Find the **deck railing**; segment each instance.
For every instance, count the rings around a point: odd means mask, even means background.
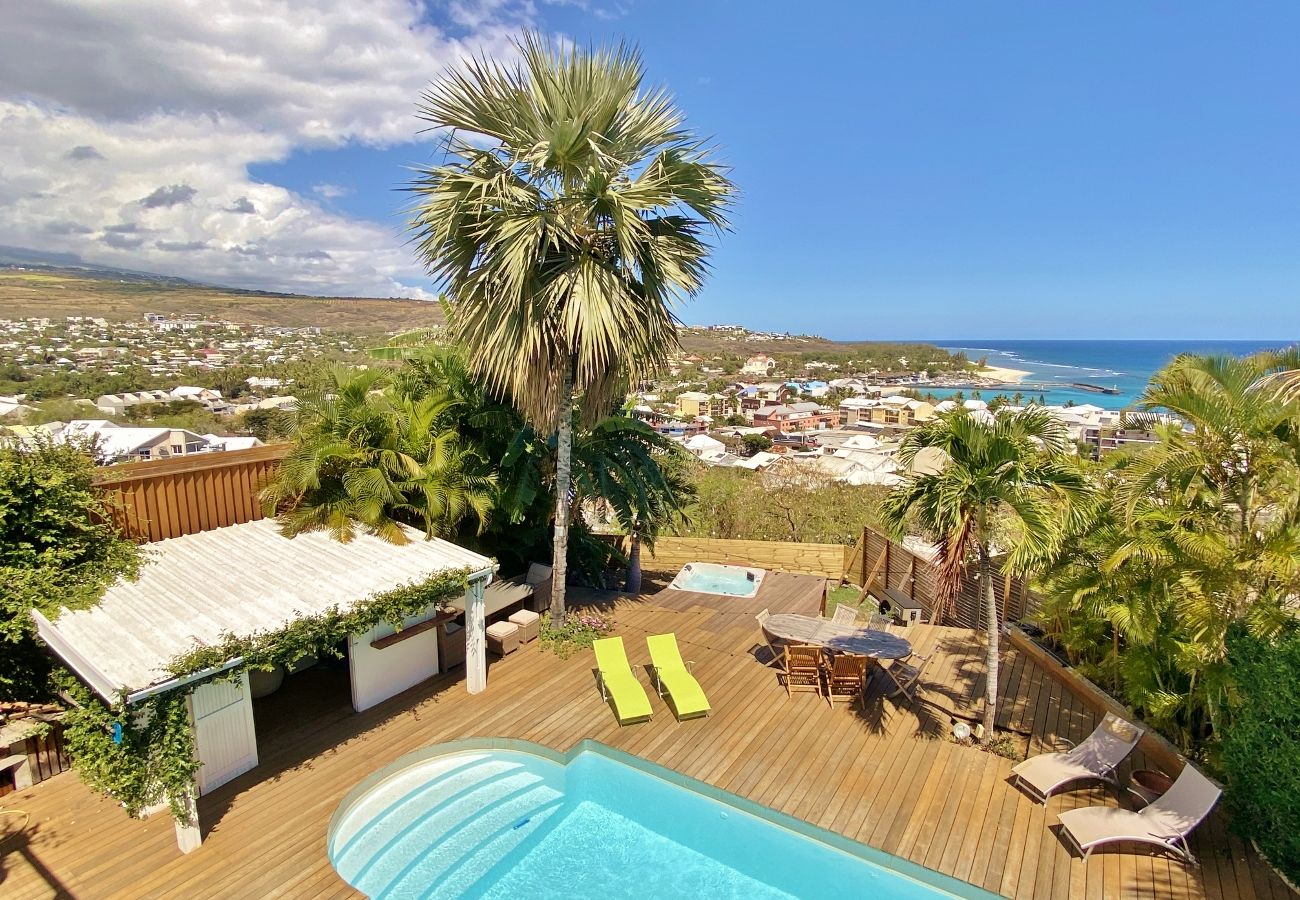
[[[846,559],[843,578],[848,582],[873,588],[891,588],[901,591],[919,603],[927,616],[933,620],[939,608],[939,566],[928,557],[913,551],[870,528],[864,528],[862,538]],[[1036,608],[1036,599],[1023,580],[1003,571],[995,563],[994,586],[998,619],[1002,622],[1021,619]],[[952,608],[938,618],[938,623],[973,628],[984,628],[986,621],[985,603],[976,572],[968,571]]]

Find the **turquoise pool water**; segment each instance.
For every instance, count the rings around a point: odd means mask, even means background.
[[[472,748],[452,744],[411,755],[363,782],[342,802],[331,823],[328,847],[331,861],[342,878],[371,897],[713,898],[865,897],[916,900],[944,897],[993,897],[981,890],[788,817],[588,740],[565,757],[524,742],[496,742],[503,746]]]
[[[699,562],[686,565],[668,586],[676,589],[701,593],[708,593],[748,598],[756,595],[766,573],[763,569]]]

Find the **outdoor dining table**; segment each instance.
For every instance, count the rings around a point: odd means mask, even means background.
[[[826,618],[793,614],[773,614],[766,621],[762,628],[774,642],[815,644],[828,649],[858,654],[878,660],[891,660],[905,658],[913,651],[910,642],[900,636],[885,632],[835,623]]]

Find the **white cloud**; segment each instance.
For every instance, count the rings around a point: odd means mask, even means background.
[[[295,148],[335,147],[351,142],[382,146],[415,139],[414,103],[431,77],[470,53],[509,54],[511,37],[533,15],[529,0],[484,0],[452,4],[449,27],[434,27],[416,0],[215,0],[193,5],[167,0],[47,0],[8,6],[0,41],[0,243],[75,252],[92,261],[150,269],[238,286],[340,294],[419,295],[422,272],[394,226],[351,219],[294,192],[249,178],[249,165],[285,160]],[[312,191],[325,201],[343,196],[347,188],[320,183]]]
[[[349,195],[353,193],[352,189],[348,187],[329,183],[320,183],[312,186],[312,191],[316,194],[326,199],[335,199]]]

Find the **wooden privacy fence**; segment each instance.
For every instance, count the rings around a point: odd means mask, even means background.
[[[128,537],[143,541],[157,541],[260,519],[264,516],[256,495],[289,451],[289,444],[276,444],[244,450],[207,453],[156,461],[123,464],[104,468],[97,476],[96,483],[110,503],[112,520]]]
[[[849,582],[871,588],[892,588],[902,591],[920,603],[926,615],[933,619],[938,603],[939,570],[936,563],[868,528],[856,548],[852,548],[846,559],[844,577]],[[999,621],[1017,620],[1036,609],[1036,599],[1021,579],[1001,571],[995,561],[994,588]],[[943,620],[943,624],[982,629],[986,624],[985,606],[976,571],[972,566],[967,573],[953,607]]]
[[[673,572],[690,562],[732,563],[772,569],[798,574],[807,574],[838,580],[843,573],[846,556],[854,548],[839,544],[802,543],[682,537],[659,537],[652,552],[643,545],[643,568]]]

